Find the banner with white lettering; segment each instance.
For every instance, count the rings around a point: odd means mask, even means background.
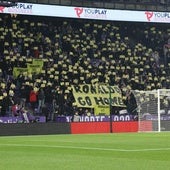
[[[100,116],[102,115],[95,115],[91,116],[80,116],[80,122],[110,122],[110,116],[106,115]],[[136,121],[136,116],[134,115],[112,115],[112,121],[114,122],[127,121],[125,122],[130,121]],[[61,123],[68,122],[72,122],[72,116],[57,116],[56,118],[56,122],[63,122]]]
[[[161,23],[159,22],[166,23],[170,23],[170,12],[149,11],[143,11],[125,10],[109,9],[93,8],[81,7],[77,7],[54,5],[35,4],[27,3],[17,3],[17,5],[12,7],[0,7],[0,13],[18,14],[27,15],[47,16],[60,17],[74,18],[87,19],[109,20],[112,21],[125,21],[146,22],[156,22]]]

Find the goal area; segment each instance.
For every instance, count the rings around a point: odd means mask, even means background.
[[[148,91],[144,91],[134,90],[132,91],[135,97],[137,105],[137,107],[136,109],[138,113],[138,119],[139,127],[138,125],[139,132],[153,132],[170,131],[170,89],[159,89],[157,90]]]

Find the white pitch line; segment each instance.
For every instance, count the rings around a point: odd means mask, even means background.
[[[152,148],[148,149],[150,148],[142,149],[119,149],[109,148],[105,148],[89,147],[81,147],[71,146],[53,145],[38,145],[22,144],[0,144],[0,147],[5,146],[13,147],[11,146],[20,147],[37,147],[41,148],[39,147],[50,148],[56,148],[71,149],[89,150],[94,150],[105,151],[109,151],[124,152],[141,152],[156,151],[166,151],[170,150],[170,148]]]

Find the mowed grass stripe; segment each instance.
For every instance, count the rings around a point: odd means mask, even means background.
[[[148,134],[144,133],[130,133],[128,134],[104,134],[82,135],[50,135],[42,136],[0,137],[0,170],[69,170],[117,170],[115,169],[124,170],[169,170],[170,164],[170,133],[152,133]]]

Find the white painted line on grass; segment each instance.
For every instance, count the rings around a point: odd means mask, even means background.
[[[122,149],[106,148],[90,147],[84,147],[74,146],[70,146],[54,145],[38,145],[22,144],[0,144],[0,147],[8,146],[9,147],[34,147],[41,148],[39,147],[44,148],[56,148],[71,149],[89,150],[94,150],[105,151],[109,151],[124,152],[140,152],[155,151],[166,151],[170,150],[170,148],[152,148],[148,149],[150,148],[140,149]]]

